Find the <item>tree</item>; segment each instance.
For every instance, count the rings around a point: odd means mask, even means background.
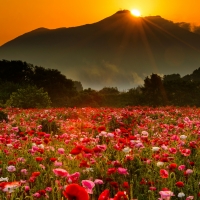
[[[11,61],[4,60],[0,61],[0,78],[1,80],[16,83],[29,83],[33,74],[33,65],[29,64],[25,62],[19,61]]]
[[[50,107],[51,101],[49,97],[47,92],[44,92],[43,88],[38,89],[36,86],[29,85],[27,86],[19,89],[15,92],[12,93],[9,100],[8,100],[6,104],[9,106],[21,108],[45,108]]]
[[[141,89],[143,93],[143,98],[144,103],[148,105],[153,106],[165,105],[167,102],[167,98],[165,88],[164,89],[162,79],[159,75],[155,74],[153,74],[149,77],[151,78],[147,77],[146,77],[144,81],[144,87],[141,88]]]
[[[76,90],[76,91],[81,92],[79,91],[83,91],[83,87],[81,83],[82,82],[77,81],[73,81],[74,86]]]
[[[181,78],[180,74],[173,74],[169,75],[164,75],[163,78],[163,82],[169,81],[180,80]]]
[[[0,62],[0,80],[3,82],[7,82],[11,83],[11,86],[16,84],[21,85],[35,85],[39,88],[43,88],[45,92],[48,92],[49,98],[50,96],[52,102],[52,106],[57,107],[59,107],[68,106],[69,100],[72,97],[77,93],[73,80],[67,79],[65,75],[61,74],[61,72],[55,69],[47,69],[42,67],[34,66],[25,62],[19,61],[11,61],[3,60],[1,61]],[[4,94],[5,92],[7,97],[10,91],[10,87],[8,92],[4,90],[3,91]],[[1,96],[0,98],[0,102],[2,102],[3,102],[5,98],[1,101]],[[6,88],[7,86],[11,87],[7,83]]]
[[[105,87],[98,92],[104,95],[118,95],[119,93],[118,88],[116,87]]]
[[[42,67],[35,66],[34,70],[34,74],[32,80],[35,85],[40,88],[40,87],[44,88],[44,91],[48,92],[52,102],[52,106],[57,107],[67,106],[69,99],[75,95],[76,95],[76,89],[75,89],[73,81],[69,79],[67,79],[65,75],[61,74],[61,72],[55,69],[46,69]]]
[[[5,81],[0,80],[0,103],[5,104],[6,102],[10,97],[10,96],[12,93],[17,91],[17,89],[18,89],[23,85],[21,85],[18,83],[16,83]]]

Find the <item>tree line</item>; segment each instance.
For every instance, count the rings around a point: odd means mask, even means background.
[[[34,66],[28,63],[20,61],[14,61],[0,60],[0,107],[6,107],[8,106],[26,108],[62,107],[84,107],[88,106],[93,107],[113,107],[136,106],[142,105],[145,106],[164,106],[168,105],[181,106],[200,106],[200,68],[193,71],[192,74],[182,77],[178,74],[165,75],[162,77],[156,74],[152,74],[144,79],[144,84],[136,88],[132,88],[125,92],[120,92],[117,87],[105,87],[98,91],[89,88],[87,89],[83,89],[82,84],[78,81],[74,81],[68,78],[59,71],[55,69],[47,69],[40,66]]]

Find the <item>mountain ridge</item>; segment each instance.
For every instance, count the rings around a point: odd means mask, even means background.
[[[121,89],[127,89],[141,84],[145,77],[152,73],[163,74],[182,73],[182,75],[186,74],[196,69],[200,66],[200,60],[199,56],[200,50],[200,35],[193,33],[182,28],[174,23],[159,16],[135,17],[128,11],[118,11],[118,12],[97,22],[91,24],[87,24],[75,27],[53,29],[39,28],[24,34],[0,46],[0,59],[16,60],[20,60],[24,61],[48,68],[54,68],[59,70],[69,78],[82,82],[84,88],[90,87],[95,89],[99,89],[105,86],[117,87]]]

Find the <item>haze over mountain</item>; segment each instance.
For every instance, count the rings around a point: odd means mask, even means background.
[[[182,75],[190,74],[196,69],[200,67],[200,35],[191,32],[180,27],[176,24],[159,16],[135,17],[127,10],[119,11],[113,15],[93,24],[87,24],[82,26],[50,30],[45,28],[40,28],[24,34],[8,42],[0,47],[0,59],[13,60],[22,60],[42,67],[58,69],[70,79],[80,81],[84,88],[102,89],[104,87],[118,87],[120,90],[132,88],[142,84],[146,76],[154,73],[167,75],[168,74],[178,73]]]

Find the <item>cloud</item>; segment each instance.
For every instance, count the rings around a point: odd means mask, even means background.
[[[184,22],[178,22],[174,24],[178,25],[180,27],[192,32],[199,34],[200,34],[200,26],[196,26],[195,24]]]
[[[144,83],[143,77],[142,79],[136,72],[132,72],[133,82],[134,84],[139,85],[143,85]]]
[[[100,61],[102,62],[96,63],[86,63],[84,67],[78,71],[78,80],[81,80],[81,84],[82,83],[84,88],[86,88],[90,87],[98,90],[103,88],[104,87],[118,87],[119,90],[123,90],[129,88],[133,88],[143,84],[143,78],[139,76],[135,71],[131,73],[123,68],[104,60]]]

